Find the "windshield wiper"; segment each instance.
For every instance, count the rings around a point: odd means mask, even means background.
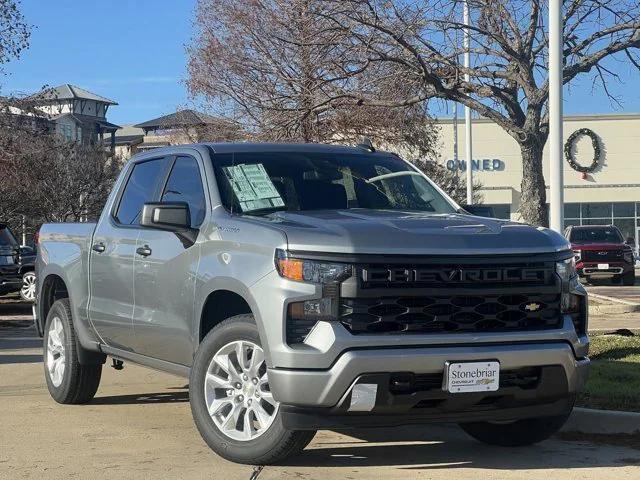
[[[394,172],[386,174],[376,176],[364,181],[369,184],[385,179],[398,177],[405,176],[423,176],[419,173],[414,171],[401,171],[397,172]]]

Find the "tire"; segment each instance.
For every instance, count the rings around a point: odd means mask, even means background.
[[[564,424],[568,418],[569,414],[559,416],[527,419],[504,424],[500,423],[479,422],[460,424],[460,427],[469,435],[477,440],[490,445],[509,447],[515,447],[532,445],[547,439],[559,430]]]
[[[22,277],[22,286],[20,290],[20,296],[22,300],[29,303],[35,303],[36,281],[35,271],[29,271],[24,273]]]
[[[44,366],[46,383],[51,396],[57,402],[61,404],[83,404],[88,402],[94,397],[100,382],[102,370],[102,365],[80,365],[78,355],[78,346],[68,299],[60,299],[53,304],[47,316],[44,332]],[[63,361],[58,360],[61,356]]]
[[[624,286],[634,286],[636,281],[635,272],[634,270],[631,271],[626,273],[621,276],[622,284]]]
[[[190,374],[189,391],[190,403],[194,421],[202,437],[211,449],[223,458],[238,463],[257,465],[267,465],[277,463],[302,451],[314,437],[316,431],[291,431],[283,428],[281,413],[269,390],[266,375],[266,365],[259,355],[262,351],[258,332],[253,315],[238,315],[225,320],[209,332],[198,348]],[[251,377],[243,383],[234,381],[236,372],[242,378],[234,350],[240,342],[246,353],[248,367],[240,370],[253,377],[255,387],[251,387]],[[265,427],[260,432],[257,426],[263,423],[258,420],[257,407],[267,413],[269,421],[264,422]],[[219,367],[220,363],[214,362],[214,357],[229,360],[225,365],[234,364],[232,374]],[[277,406],[269,414],[271,407],[266,398]],[[254,358],[260,369],[252,368]],[[209,404],[214,414],[209,414]],[[241,438],[248,431],[248,437]],[[244,427],[240,432],[237,426]],[[233,410],[237,404],[239,410]],[[239,413],[234,417],[234,411]]]

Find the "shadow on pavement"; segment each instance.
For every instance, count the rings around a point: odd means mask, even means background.
[[[611,458],[618,455],[602,455],[602,447],[587,443],[570,443],[575,451],[572,455],[558,454],[558,440],[550,440],[537,445],[520,448],[508,448],[487,446],[472,440],[455,426],[426,426],[422,427],[406,427],[391,429],[351,430],[343,433],[353,438],[338,443],[317,441],[313,448],[305,450],[301,455],[284,462],[288,466],[358,467],[394,466],[407,470],[430,470],[464,468],[475,468],[505,470],[518,470],[619,467],[637,464],[640,460],[640,453],[632,450],[623,458]]]
[[[43,359],[42,355],[36,354],[7,354],[9,355],[0,354],[0,365],[5,364],[10,364],[33,363],[41,363]],[[1,348],[1,340],[0,342],[0,350]]]
[[[153,404],[189,402],[189,394],[186,392],[167,392],[151,393],[124,395],[118,395],[102,397],[96,397],[89,403],[92,405],[114,405],[137,404]]]

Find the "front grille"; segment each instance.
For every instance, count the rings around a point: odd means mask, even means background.
[[[498,288],[511,287],[515,285],[524,287],[553,285],[555,281],[554,264],[550,262],[506,263],[502,264],[493,262],[489,265],[485,264],[456,264],[446,263],[414,265],[392,264],[376,264],[362,265],[357,269],[361,287],[365,289],[378,288],[461,288],[484,289],[494,287]]]
[[[399,334],[494,332],[524,331],[560,328],[562,320],[560,313],[560,294],[515,294],[511,293],[503,295],[468,295],[370,298],[341,298],[339,320],[353,334]]]
[[[582,258],[582,261],[589,262],[619,261],[623,260],[623,250],[583,250],[581,254]]]

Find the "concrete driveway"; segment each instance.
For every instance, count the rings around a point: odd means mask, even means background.
[[[93,479],[249,479],[254,469],[224,461],[211,452],[200,438],[192,422],[185,380],[127,364],[120,373],[105,365],[102,383],[97,396],[91,404],[82,406],[61,406],[51,400],[44,385],[39,338],[35,338],[28,319],[28,306],[0,304],[0,479],[86,478]],[[352,431],[347,434],[321,431],[304,454],[282,466],[264,468],[258,480],[277,479],[457,479],[580,479],[640,479],[640,451],[624,447],[552,440],[525,449],[507,449],[484,446],[468,438],[456,426],[429,426],[425,427]]]

